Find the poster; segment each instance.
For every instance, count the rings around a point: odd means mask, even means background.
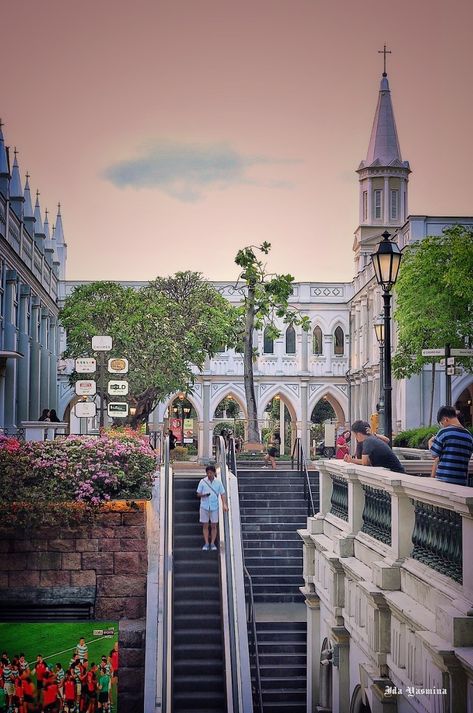
[[[177,418],[171,418],[170,420],[170,424],[169,426],[175,436],[179,442],[182,442],[182,423],[181,419]]]
[[[192,418],[184,418],[184,443],[192,443],[194,436],[194,423]]]

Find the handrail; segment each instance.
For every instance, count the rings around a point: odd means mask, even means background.
[[[294,463],[297,458],[297,470],[304,476],[304,496],[307,501],[308,509],[308,517],[315,516],[316,513],[310,480],[308,473],[306,460],[302,443],[301,438],[297,437],[295,440],[293,450],[291,456],[291,460],[292,468],[294,468]]]
[[[247,619],[247,624],[250,628],[252,640],[253,657],[255,670],[255,694],[259,709],[259,713],[264,713],[262,694],[261,677],[257,632],[256,626],[255,611],[254,594],[252,578],[245,563],[244,549],[242,545],[241,551],[243,570],[244,574],[248,581],[248,592]],[[231,436],[227,443],[227,464],[233,474],[237,479],[237,467],[235,443],[235,439]]]
[[[157,602],[157,641],[154,661],[156,686],[152,687],[148,685],[145,689],[145,710],[150,713],[166,713],[171,710],[172,702],[172,600],[173,573],[172,536],[173,510],[173,481],[170,465],[169,436],[164,439],[163,458],[159,483],[159,497],[160,505],[159,572]],[[150,672],[153,662],[148,657],[148,634],[154,635],[147,627],[147,645],[146,670]],[[148,619],[154,621],[153,613],[148,609]]]
[[[215,439],[217,462],[229,504],[229,512],[222,512],[222,530],[220,534],[223,546],[220,553],[222,585],[222,597],[224,628],[225,662],[227,689],[227,711],[235,713],[252,713],[253,711],[247,628],[245,607],[243,573],[243,553],[241,539],[238,493],[236,478],[232,472],[227,470],[227,460],[226,445],[223,437],[219,436]]]

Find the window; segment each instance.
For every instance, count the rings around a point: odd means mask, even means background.
[[[270,336],[268,327],[266,327],[264,331],[264,339],[263,352],[266,354],[273,354],[274,352],[274,341],[272,337]]]
[[[323,351],[322,332],[320,327],[316,326],[313,332],[313,355],[322,355]]]
[[[375,190],[374,193],[374,218],[377,219],[381,219],[382,194],[382,190]]]
[[[289,325],[286,331],[286,354],[296,354],[296,337],[294,327],[291,325]]]
[[[341,327],[339,326],[335,329],[334,336],[334,351],[335,355],[344,355],[344,333]]]
[[[398,219],[398,215],[399,211],[398,206],[399,205],[398,201],[399,191],[397,190],[391,190],[391,219],[396,220]]]
[[[368,217],[368,193],[367,191],[363,191],[362,198],[362,221],[366,221]]]

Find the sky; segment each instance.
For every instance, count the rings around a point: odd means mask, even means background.
[[[388,73],[403,160],[410,160],[409,210],[411,214],[472,215],[473,140],[471,134],[473,44],[471,40],[473,2],[465,0],[218,0],[1,0],[2,19],[0,112],[6,144],[17,147],[21,174],[29,170],[31,188],[40,190],[41,207],[53,211],[60,200],[68,252],[67,279],[145,280],[187,269],[199,271],[211,280],[235,279],[234,257],[239,247],[269,241],[273,246],[268,262],[271,271],[289,273],[304,281],[349,281],[353,276],[352,237],[358,222],[358,164],[366,155],[378,94],[384,42],[389,46]]]

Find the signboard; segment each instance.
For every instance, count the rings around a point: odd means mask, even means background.
[[[128,404],[124,402],[109,402],[107,410],[108,416],[112,418],[126,418],[128,415]]]
[[[455,357],[451,356],[453,357],[448,357],[446,361],[448,366],[450,366],[455,364]]]
[[[108,373],[128,373],[128,360],[124,358],[113,358],[108,360]]]
[[[473,357],[473,349],[462,348],[458,348],[458,349],[453,348],[449,351],[452,356],[463,357]]]
[[[94,373],[96,370],[96,358],[77,358],[75,361],[75,368],[76,372],[81,373]]]
[[[445,355],[445,348],[441,348],[439,349],[423,349],[421,353],[423,357],[434,356],[439,356],[444,357]],[[453,354],[453,349],[452,352]]]
[[[93,380],[80,380],[75,383],[75,390],[76,394],[81,396],[84,395],[96,395],[96,382]]]
[[[87,401],[83,401],[79,402],[75,405],[75,413],[76,417],[81,418],[94,418],[96,415],[96,403]]]
[[[101,336],[96,336],[92,337],[92,349],[95,351],[110,351],[112,348],[112,337],[103,335]]]
[[[110,380],[108,383],[108,394],[110,395],[127,396],[129,389],[129,385],[127,381],[121,380]]]
[[[194,423],[192,418],[185,418],[183,423],[184,431],[184,443],[193,443],[194,427]]]
[[[169,427],[179,442],[182,442],[182,423],[181,419],[177,418],[171,418],[169,422]]]

